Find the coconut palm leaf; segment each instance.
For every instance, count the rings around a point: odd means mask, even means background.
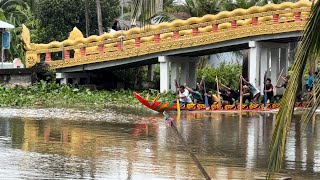
[[[153,21],[157,23],[166,22],[170,22],[176,19],[175,16],[174,16],[170,13],[164,12],[160,12],[156,14],[154,18],[152,18]]]
[[[319,77],[320,75],[318,74],[315,78],[314,76],[315,81],[314,86],[314,95],[309,101],[307,105],[307,107],[311,107],[305,111],[303,115],[301,120],[303,128],[304,130],[306,127],[310,122],[317,108],[319,107],[320,103],[319,99],[320,97],[320,86]]]
[[[151,18],[155,16],[156,12],[156,0],[132,0],[131,3],[132,22],[133,25],[135,25],[137,21],[140,21],[141,25],[144,26],[151,23],[150,20]]]
[[[284,158],[285,148],[287,134],[290,128],[296,97],[298,87],[297,85],[301,80],[306,64],[314,57],[319,57],[320,53],[320,33],[316,30],[320,28],[320,1],[318,1],[313,4],[309,18],[305,28],[301,39],[301,43],[298,49],[296,54],[295,61],[292,67],[292,74],[289,81],[288,86],[282,99],[279,111],[276,118],[276,123],[273,129],[272,138],[270,146],[270,153],[267,176],[268,179],[271,179],[274,172],[280,169]],[[314,112],[314,108],[312,108],[310,113]],[[319,92],[317,92],[318,97]]]

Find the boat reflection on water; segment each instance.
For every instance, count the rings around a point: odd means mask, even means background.
[[[19,178],[23,177],[52,178],[92,178],[115,179],[203,179],[202,175],[170,128],[166,126],[161,114],[146,114],[131,121],[114,120],[112,121],[44,119],[26,118],[0,118],[0,157],[7,166],[0,171],[0,178]],[[220,113],[216,112],[182,112],[179,119],[174,121],[179,131],[212,179],[251,179],[264,176],[267,167],[268,149],[275,118],[274,113],[241,112]],[[287,143],[284,168],[277,177],[290,176],[299,179],[316,179],[320,174],[320,147],[318,143],[320,137],[318,131],[319,127],[318,118],[312,122],[304,132],[301,128],[298,121],[301,115],[295,115],[288,138]],[[176,114],[171,112],[170,117],[176,118]]]

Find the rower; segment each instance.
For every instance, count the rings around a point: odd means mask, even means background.
[[[273,85],[271,83],[271,79],[269,78],[267,78],[265,83],[264,92],[263,99],[261,100],[262,104],[264,101],[265,95],[266,97],[267,102],[269,99],[270,103],[273,103],[274,99],[273,89]]]
[[[202,104],[204,103],[203,98],[200,92],[195,89],[193,89],[187,86],[186,82],[184,85],[184,87],[190,92],[191,96],[191,100],[192,99],[194,104]]]
[[[242,77],[242,81],[243,81],[245,85],[249,87],[250,94],[252,95],[253,99],[253,103],[257,103],[260,96],[260,92],[258,88],[256,88],[253,84],[249,83],[246,79]]]

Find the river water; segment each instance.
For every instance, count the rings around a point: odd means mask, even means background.
[[[201,173],[180,142],[173,130],[167,126],[161,114],[138,111],[123,110],[119,111],[115,110],[94,111],[57,109],[11,109],[1,108],[0,113],[0,179],[115,179],[124,180],[129,179],[136,180],[149,179],[153,180],[172,179],[204,179]],[[211,178],[216,179],[264,179],[268,158],[268,148],[275,119],[275,113],[254,113],[250,112],[237,113],[189,112],[182,113],[179,120],[174,120],[178,130]],[[295,114],[287,142],[284,166],[280,172],[276,174],[276,178],[289,177],[296,179],[319,179],[320,175],[320,129],[319,117],[309,125],[306,130],[302,130],[298,121],[301,115]],[[175,113],[170,116],[176,119]]]

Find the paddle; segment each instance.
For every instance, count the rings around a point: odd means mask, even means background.
[[[178,115],[180,112],[180,105],[178,97],[176,101],[177,103],[176,102],[177,110]]]
[[[216,77],[217,90],[218,104],[220,108],[221,106],[221,104],[220,101],[221,103],[220,98],[219,86],[219,82],[217,76]]]
[[[264,76],[264,108],[266,108],[267,98],[266,85],[266,77],[267,71],[266,69]]]
[[[243,96],[243,91],[242,87],[243,89],[242,78],[243,78],[241,74],[240,79],[240,111],[242,111],[242,107],[243,99],[242,100]]]
[[[208,99],[207,95],[204,96],[205,100],[205,104],[207,110],[209,107]],[[204,92],[206,94],[205,82],[204,79],[206,77],[202,76],[202,80]]]
[[[282,69],[277,80],[275,85],[276,85],[275,87],[276,87],[279,81],[281,77],[282,73],[284,69],[283,67]],[[277,95],[277,89],[278,88],[274,88],[274,95]]]
[[[171,127],[174,132],[177,136],[181,143],[184,147],[185,149],[199,169],[204,176],[206,180],[211,180],[211,179],[203,167],[200,163],[199,161],[188,146],[186,142],[183,138],[181,134],[179,132],[176,127],[173,123],[172,120],[173,120],[165,110],[163,113],[163,114],[165,117],[165,121],[168,126]]]

